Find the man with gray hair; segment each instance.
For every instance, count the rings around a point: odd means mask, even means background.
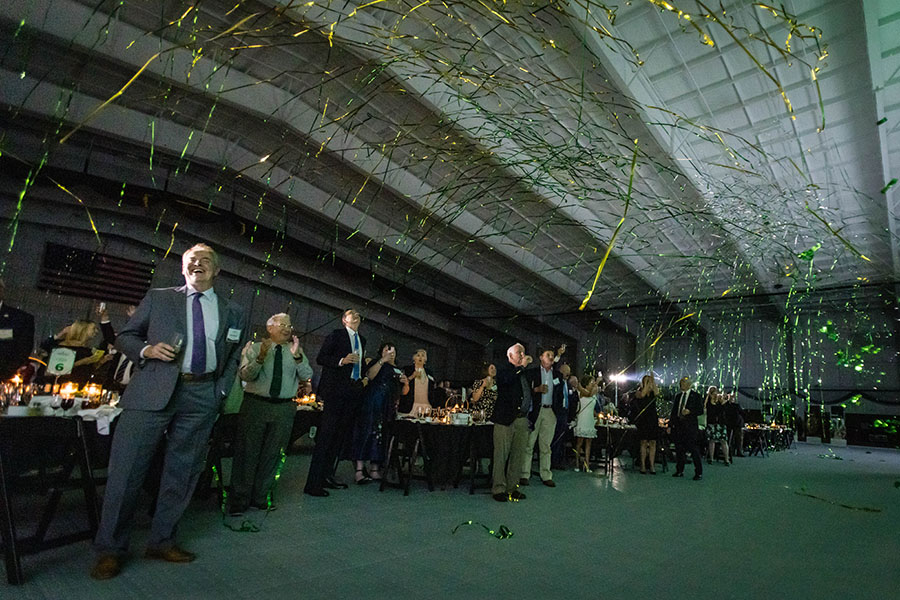
[[[94,544],[99,555],[90,575],[96,579],[109,579],[119,574],[128,548],[131,528],[141,486],[158,443],[165,436],[166,448],[158,498],[145,553],[146,558],[178,563],[192,562],[196,555],[177,546],[175,538],[178,523],[189,503],[204,465],[210,432],[235,378],[245,329],[245,312],[240,306],[215,292],[213,285],[220,271],[218,256],[207,244],[196,244],[182,255],[182,270],[185,286],[150,289],[116,339],[115,346],[139,367],[118,403],[123,410],[117,421],[113,439],[101,519]]]
[[[525,500],[525,495],[516,488],[526,455],[530,431],[528,416],[532,410],[532,383],[534,375],[533,370],[526,369],[532,361],[532,357],[525,354],[524,345],[517,343],[507,349],[508,362],[497,369],[497,397],[492,418],[494,425],[493,439],[494,443],[492,497],[499,502]]]
[[[238,516],[251,506],[260,510],[274,510],[275,506],[271,496],[282,452],[289,444],[296,408],[293,399],[301,385],[306,393],[313,371],[292,328],[290,317],[282,312],[269,318],[266,325],[268,338],[247,345],[243,351],[239,376],[245,383],[244,398],[240,411],[232,474],[232,487],[229,503],[229,515]]]

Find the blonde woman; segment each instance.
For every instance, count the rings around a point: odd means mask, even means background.
[[[41,344],[41,348],[49,355],[57,347],[69,348],[75,352],[75,361],[71,373],[58,378],[59,383],[72,382],[82,387],[92,379],[104,356],[105,350],[94,348],[92,343],[100,330],[94,321],[79,319],[64,328],[57,334],[48,338]],[[113,343],[114,339],[104,340],[104,347]],[[45,381],[53,382],[58,380],[45,375]]]
[[[577,384],[577,388],[579,395],[579,402],[574,433],[576,440],[575,452],[576,456],[576,471],[583,470],[590,473],[590,461],[592,440],[597,437],[595,412],[598,390],[596,380],[590,375],[584,375]]]
[[[715,386],[711,386],[707,393],[707,423],[706,430],[708,441],[707,463],[711,465],[715,458],[715,446],[717,442],[721,445],[724,461],[726,466],[730,465],[730,461],[727,430],[727,423],[725,403],[725,396],[719,392]]]
[[[632,422],[637,426],[637,435],[640,442],[640,472],[644,474],[648,473],[647,461],[649,457],[649,473],[655,475],[655,457],[659,428],[656,401],[659,396],[659,390],[652,373],[642,377],[640,385],[635,394],[635,404]]]

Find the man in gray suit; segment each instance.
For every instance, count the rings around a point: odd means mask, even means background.
[[[175,545],[176,526],[189,502],[204,464],[208,438],[221,406],[234,381],[245,331],[245,314],[240,306],[215,294],[213,284],[220,269],[216,251],[204,244],[197,244],[183,253],[182,270],[186,286],[150,290],[116,340],[116,347],[139,366],[118,405],[124,409],[119,417],[113,441],[101,520],[95,542],[98,558],[90,575],[96,579],[110,579],[120,572],[129,541],[130,531],[139,493],[155,448],[162,437],[166,436],[165,464],[145,557],[173,562],[192,562],[196,556]]]

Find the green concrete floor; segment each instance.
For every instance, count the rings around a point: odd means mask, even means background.
[[[194,564],[174,565],[140,559],[147,528],[135,530],[132,558],[119,578],[97,583],[87,576],[94,557],[87,542],[24,558],[27,584],[17,588],[0,583],[0,599],[244,598],[248,599],[367,598],[824,598],[883,599],[900,597],[900,451],[841,447],[833,452],[843,460],[820,458],[828,447],[797,444],[790,450],[763,457],[737,458],[733,466],[705,465],[704,480],[677,479],[662,473],[654,477],[617,469],[611,478],[599,473],[555,472],[558,488],[546,488],[534,476],[525,501],[499,505],[483,490],[471,497],[466,489],[429,492],[417,481],[409,498],[395,489],[379,493],[375,486],[353,486],[321,500],[301,494],[309,455],[290,455],[280,484],[279,509],[265,516],[259,533],[238,533],[225,529],[212,501],[193,505],[180,531],[182,545],[200,556]],[[515,535],[499,541],[475,525],[450,531],[468,519],[496,528],[505,524]],[[352,474],[349,463],[342,463],[340,475],[349,482]],[[880,511],[869,512],[845,507],[839,504]]]

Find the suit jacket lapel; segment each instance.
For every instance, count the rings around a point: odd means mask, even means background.
[[[173,310],[172,312],[175,316],[175,331],[180,332],[185,338],[187,334],[186,311],[186,286],[182,286],[174,289],[174,293],[172,296]]]
[[[219,326],[216,338],[216,343],[217,347],[222,341],[229,324],[228,302],[221,296],[217,294],[216,296],[218,304]]]

